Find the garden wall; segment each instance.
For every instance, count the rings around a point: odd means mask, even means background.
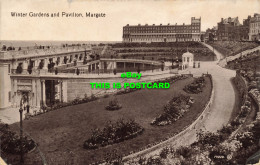
[[[242,100],[242,102],[243,104],[247,96],[248,92],[248,88],[247,81],[243,78],[239,72],[240,71],[236,71],[236,76],[234,80],[236,86],[240,97]]]
[[[92,94],[97,95],[103,93],[108,93],[113,91],[111,90],[117,90],[111,88],[107,89],[103,88],[97,89],[96,88],[92,89],[90,83],[110,83],[112,86],[112,83],[120,82],[123,83],[122,78],[99,78],[95,79],[85,78],[86,79],[83,78],[79,79],[68,79],[67,82],[67,100],[68,102],[73,100],[78,97],[79,98],[84,98],[85,94],[88,96],[91,96]]]
[[[79,98],[84,98],[85,94],[87,94],[87,96],[91,96],[92,94],[96,96],[113,93],[113,92],[118,91],[120,90],[118,89],[113,89],[112,87],[112,83],[116,83],[120,82],[122,87],[125,82],[151,82],[157,80],[161,80],[161,79],[166,77],[170,77],[172,75],[169,75],[169,70],[165,70],[167,71],[162,71],[146,73],[142,73],[142,76],[140,80],[138,80],[135,78],[121,78],[119,73],[115,76],[110,75],[110,77],[103,77],[102,79],[102,76],[98,77],[89,77],[85,78],[81,77],[68,77],[67,82],[67,101],[69,102],[73,100],[78,97]],[[91,82],[96,83],[110,83],[111,87],[107,89],[103,88],[97,89],[92,89],[90,84]],[[177,74],[172,74],[173,77]]]

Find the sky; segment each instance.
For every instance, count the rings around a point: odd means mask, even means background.
[[[133,25],[142,24],[176,24],[190,24],[191,17],[201,18],[201,25],[202,31],[217,25],[221,18],[234,17],[239,17],[240,24],[250,15],[256,13],[260,13],[260,0],[22,0],[0,0],[0,40],[50,40],[83,41],[122,41],[122,28],[127,24]],[[60,13],[59,17],[30,17],[29,12],[38,13]],[[98,13],[105,13],[106,17],[94,18],[90,18],[85,16],[85,12]],[[83,17],[61,17],[61,12],[74,13],[82,13]],[[27,13],[27,17],[12,17],[10,12]]]

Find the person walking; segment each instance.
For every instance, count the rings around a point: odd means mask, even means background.
[[[30,107],[28,103],[26,107],[27,109],[27,113],[29,113],[30,109]]]

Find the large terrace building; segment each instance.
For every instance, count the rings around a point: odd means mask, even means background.
[[[190,41],[201,41],[201,18],[195,19],[197,18],[193,17],[191,19],[191,24],[187,25],[183,24],[184,25],[176,25],[178,24],[173,25],[167,24],[169,25],[154,25],[156,24],[151,25],[145,24],[147,25],[129,25],[129,24],[123,27],[123,42],[170,42],[183,41],[181,42]]]

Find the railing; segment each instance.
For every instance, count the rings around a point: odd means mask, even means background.
[[[36,55],[39,56],[49,55],[58,54],[71,52],[82,51],[88,51],[92,49],[85,47],[80,47],[76,46],[74,47],[58,47],[46,49],[37,49],[14,51],[1,51],[0,54],[0,59],[7,59],[18,58],[34,56]]]
[[[128,62],[143,63],[148,63],[156,65],[161,65],[162,63],[163,62],[153,60],[149,60],[135,59],[117,59],[105,58],[101,58],[100,61],[107,61],[122,62]]]
[[[48,69],[50,70],[44,69],[33,69],[30,71],[29,71],[26,69],[16,70],[18,69],[12,69],[11,71],[11,75],[14,76],[14,75],[17,76],[21,75],[22,76],[33,76],[37,75],[37,76],[41,75],[50,76],[55,75],[59,76],[72,75],[77,75],[77,70],[75,67],[74,69],[60,70],[58,68],[57,73],[55,70],[57,69]],[[114,70],[115,69],[98,69],[90,71],[87,69],[79,69],[79,75],[93,75],[106,74],[117,75],[124,72],[132,72],[137,73],[137,68],[129,68],[123,69],[123,68],[121,69],[116,69],[116,73]],[[140,73],[155,73],[162,72],[162,70],[160,67],[156,67],[152,68],[153,67],[148,67],[144,69],[140,68]],[[171,67],[164,67],[163,71],[170,71],[171,69]]]

